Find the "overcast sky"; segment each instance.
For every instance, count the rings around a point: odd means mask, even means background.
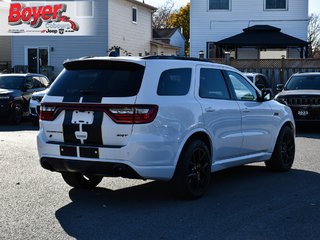
[[[320,0],[309,0],[309,13],[320,13]],[[164,4],[168,0],[145,0],[145,3],[149,4],[153,6],[158,7]],[[178,8],[187,4],[191,0],[175,0],[176,4],[177,9]],[[304,0],[300,0],[302,1]]]

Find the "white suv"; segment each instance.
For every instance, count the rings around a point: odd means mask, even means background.
[[[268,100],[268,91],[261,92],[237,70],[231,67],[198,60],[156,56],[141,58],[104,57],[88,58],[68,61],[63,64],[65,68],[53,84],[41,103],[40,130],[37,140],[41,164],[45,169],[62,173],[63,178],[70,186],[78,188],[92,188],[98,185],[104,176],[108,176],[171,181],[171,185],[180,196],[191,198],[201,197],[208,188],[212,172],[248,163],[265,161],[267,167],[272,170],[285,171],[289,170],[293,164],[295,151],[295,123],[290,108],[277,102]]]

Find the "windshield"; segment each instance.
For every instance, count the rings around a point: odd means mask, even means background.
[[[308,76],[293,76],[288,83],[285,88],[285,90],[320,90],[320,75],[310,75]]]
[[[24,81],[25,78],[22,76],[1,76],[0,74],[0,88],[9,89],[16,89],[20,90],[22,88]]]
[[[98,95],[106,97],[124,97],[135,96],[139,91],[144,73],[144,67],[140,65],[126,62],[94,61],[87,61],[85,62],[76,62],[65,65],[66,69],[60,74],[51,87],[47,95],[56,96],[76,96],[76,97],[88,95]]]

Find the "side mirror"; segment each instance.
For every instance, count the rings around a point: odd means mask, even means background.
[[[267,89],[263,89],[261,92],[261,94],[260,101],[262,102],[266,101],[270,101],[272,98],[272,93],[271,91]]]
[[[282,91],[284,87],[284,84],[277,84],[276,87],[277,92],[278,91]]]

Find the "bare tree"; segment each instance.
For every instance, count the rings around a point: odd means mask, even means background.
[[[310,48],[309,55],[310,57],[314,57],[320,54],[320,15],[314,13],[309,16],[308,31],[308,40]]]
[[[164,28],[166,28],[166,24],[168,21],[171,14],[176,12],[175,7],[174,9],[175,5],[174,0],[167,0],[167,2],[158,8],[158,9],[153,15],[153,20],[152,25],[153,29]]]

